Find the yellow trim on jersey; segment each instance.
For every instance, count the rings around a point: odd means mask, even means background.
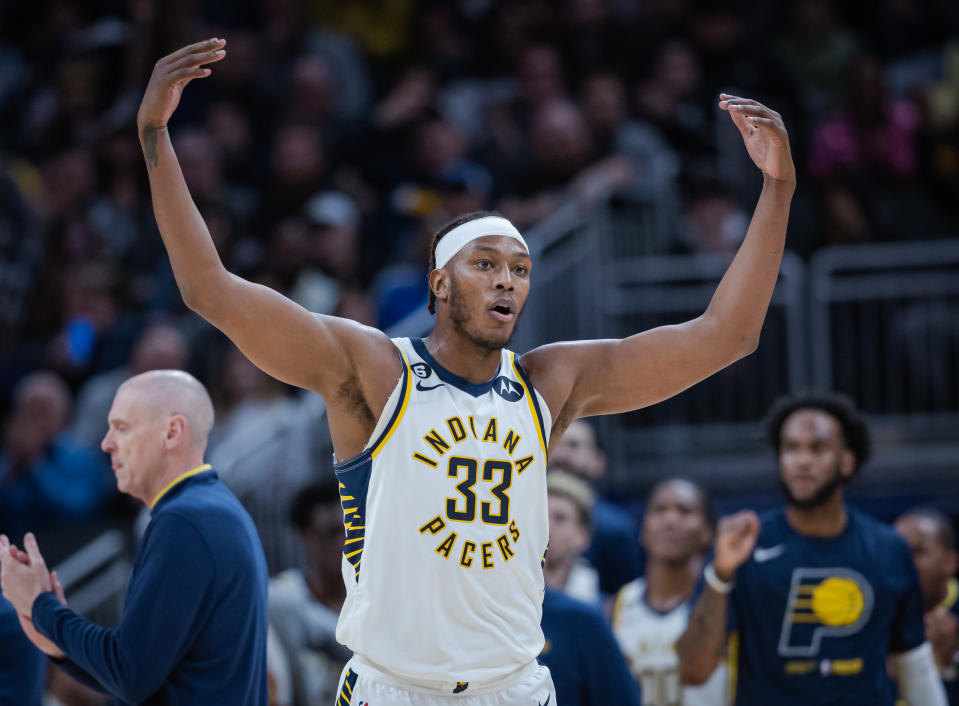
[[[611,626],[615,630],[619,622],[620,617],[626,601],[626,594],[629,583],[620,588],[615,599],[611,622]]]
[[[375,459],[380,450],[385,447],[391,437],[400,424],[406,411],[411,394],[411,390],[413,386],[413,377],[410,365],[404,351],[398,348],[401,355],[405,366],[404,377],[405,375],[405,393],[398,412],[387,430],[381,436],[380,440],[371,450],[371,457]]]
[[[176,485],[188,478],[211,469],[213,467],[209,464],[203,464],[178,476],[167,484],[154,498],[148,507],[151,511],[163,496],[167,493]]]
[[[947,587],[947,595],[937,607],[944,610],[951,610],[959,598],[959,580],[953,578],[949,580]]]
[[[534,390],[527,386],[517,367],[515,352],[510,351],[510,358],[513,369],[519,382],[525,390],[528,404],[537,433],[543,453],[543,461],[545,465],[547,454],[547,445],[544,436],[543,424],[540,420],[540,416],[537,413],[533,398]]]
[[[738,676],[739,654],[739,635],[738,631],[734,631],[729,634],[727,642],[727,656],[728,678],[727,687],[728,703],[733,703],[736,695]]]

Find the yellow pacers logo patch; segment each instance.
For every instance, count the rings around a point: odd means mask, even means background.
[[[860,631],[868,623],[874,604],[874,591],[866,578],[857,571],[844,567],[823,568],[815,567],[796,567],[792,573],[778,649],[778,655],[787,658],[817,658],[824,639],[847,637]]]
[[[825,580],[813,589],[812,598],[812,609],[815,616],[824,624],[830,626],[844,626],[854,624],[861,616],[864,606],[864,596],[856,582],[848,578],[831,577]]]

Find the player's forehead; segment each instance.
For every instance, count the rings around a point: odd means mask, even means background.
[[[522,258],[529,260],[529,255],[524,245],[515,238],[504,235],[488,235],[473,239],[465,245],[460,252],[459,256],[468,256],[480,253],[486,253],[503,257]]]
[[[839,422],[830,413],[817,409],[799,409],[792,413],[785,419],[780,433],[782,441],[810,441],[814,440],[827,441],[840,441],[841,437]]]
[[[939,529],[936,522],[931,518],[919,515],[908,515],[898,519],[895,524],[896,530],[906,537],[910,544],[926,544],[938,542],[939,536]]]
[[[697,509],[703,502],[699,491],[694,485],[686,481],[678,480],[672,480],[664,483],[655,488],[648,501],[650,509],[666,509],[672,507],[680,507],[684,509]]]

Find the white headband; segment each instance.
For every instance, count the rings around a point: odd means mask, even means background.
[[[521,243],[528,253],[529,249],[520,232],[507,219],[496,216],[489,216],[475,219],[454,228],[441,238],[436,248],[436,268],[440,269],[467,244],[473,240],[486,236],[504,236],[513,238]]]

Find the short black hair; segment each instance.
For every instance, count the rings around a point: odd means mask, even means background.
[[[680,476],[676,476],[663,479],[655,483],[649,491],[647,497],[647,504],[659,490],[673,483],[684,483],[693,487],[697,492],[699,496],[705,521],[712,530],[716,530],[717,519],[714,507],[708,494],[701,484],[688,478]]]
[[[931,506],[921,506],[909,510],[901,515],[897,520],[911,517],[927,519],[933,522],[936,526],[936,533],[945,550],[954,550],[956,547],[956,535],[954,525],[947,515],[941,511]]]
[[[302,532],[310,528],[313,509],[318,506],[333,504],[340,504],[340,497],[337,483],[331,480],[312,482],[299,489],[290,503],[289,516],[290,521],[297,530]]]
[[[436,249],[439,241],[448,233],[459,226],[474,220],[487,217],[503,217],[500,213],[493,211],[475,211],[460,215],[443,225],[433,236],[431,241],[429,262],[428,267],[428,274],[432,272],[436,267]],[[428,310],[430,314],[435,314],[435,309],[436,297],[428,281]]]
[[[807,392],[796,395],[783,397],[774,403],[766,418],[766,428],[768,440],[778,456],[781,449],[781,432],[786,419],[797,411],[806,410],[820,411],[834,418],[839,425],[844,444],[855,456],[855,472],[869,459],[871,452],[871,440],[867,422],[850,398],[837,393],[827,392]]]

